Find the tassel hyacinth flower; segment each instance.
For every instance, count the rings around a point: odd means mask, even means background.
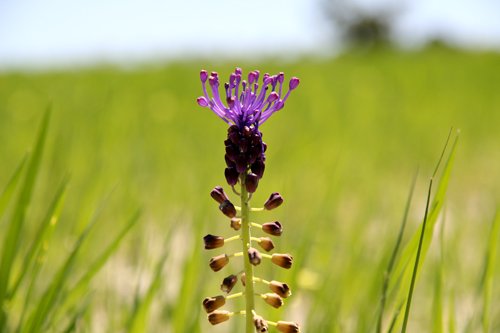
[[[224,85],[225,93],[221,96],[219,92],[219,76],[215,71],[210,74],[202,69],[200,76],[203,86],[204,95],[196,99],[200,106],[209,108],[229,126],[224,144],[226,168],[224,174],[228,184],[240,199],[241,206],[235,206],[220,186],[215,187],[210,194],[219,205],[220,211],[230,219],[230,227],[236,231],[241,231],[238,235],[226,238],[209,234],[204,238],[205,249],[209,250],[221,248],[229,241],[240,240],[242,245],[242,252],[231,254],[223,254],[213,257],[208,265],[216,272],[224,268],[233,257],[242,257],[244,268],[239,273],[230,275],[222,281],[221,291],[230,294],[240,278],[245,291],[226,296],[207,297],[202,303],[203,308],[208,314],[208,320],[213,325],[229,320],[230,316],[243,313],[246,317],[246,333],[259,332],[267,332],[269,326],[273,326],[280,332],[300,332],[299,326],[293,322],[280,321],[276,323],[266,320],[256,313],[255,297],[259,297],[273,307],[278,308],[283,305],[283,299],[292,295],[291,290],[286,283],[274,281],[270,282],[255,276],[254,269],[259,265],[269,261],[286,269],[292,268],[293,258],[290,254],[268,254],[259,252],[254,244],[259,245],[262,250],[268,252],[274,250],[274,242],[268,237],[252,237],[253,229],[258,234],[267,234],[277,238],[283,234],[283,227],[279,221],[265,223],[261,225],[250,221],[250,212],[269,211],[279,207],[283,202],[283,197],[277,192],[272,193],[262,208],[252,208],[250,202],[252,195],[257,189],[265,170],[267,145],[263,142],[260,127],[274,113],[282,109],[291,92],[300,84],[299,78],[294,77],[289,81],[287,94],[283,94],[284,73],[272,76],[266,73],[262,77],[262,85],[259,90],[260,71],[249,72],[247,80],[243,80],[241,68],[237,68]],[[238,312],[230,312],[218,309],[226,304],[226,300],[244,295],[246,302],[246,309]],[[255,282],[266,284],[272,293],[259,294],[255,290]],[[209,97],[207,82],[212,95]]]

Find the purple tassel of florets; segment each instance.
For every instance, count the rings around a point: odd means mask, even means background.
[[[200,74],[200,78],[203,84],[204,95],[197,99],[198,104],[203,107],[208,107],[223,120],[230,125],[236,125],[241,131],[245,126],[249,127],[252,125],[256,128],[267,120],[273,113],[282,109],[291,91],[295,89],[301,81],[295,77],[290,80],[288,93],[282,98],[282,88],[284,80],[284,74],[280,73],[277,75],[271,76],[267,73],[263,75],[263,85],[259,91],[259,86],[258,81],[260,74],[258,70],[248,73],[248,81],[242,79],[242,69],[236,68],[235,72],[230,75],[229,82],[225,83],[225,100],[227,107],[222,101],[218,89],[220,84],[218,74],[214,72],[209,76],[207,71],[202,70]],[[209,97],[207,92],[206,85],[207,80],[209,83],[213,97]],[[266,96],[267,92],[271,87],[271,92]],[[240,83],[242,88],[240,93]]]

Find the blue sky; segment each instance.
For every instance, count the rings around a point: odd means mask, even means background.
[[[119,0],[88,0],[84,1],[68,0],[0,0],[0,68],[18,67],[55,66],[92,63],[101,61],[125,63],[156,59],[192,56],[254,56],[269,55],[286,57],[295,54],[333,51],[336,46],[330,42],[335,37],[325,20],[318,5],[320,0],[257,0],[253,1],[221,0],[204,1],[200,0]],[[469,47],[492,47],[500,49],[500,1],[494,0],[358,0],[369,7],[387,3],[404,3],[405,10],[397,22],[397,38],[405,45],[418,44],[437,34],[446,36],[458,44]]]

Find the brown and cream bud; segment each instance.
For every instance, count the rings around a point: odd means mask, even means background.
[[[230,218],[232,218],[236,216],[236,210],[233,204],[228,200],[224,200],[220,205],[219,208],[221,212],[225,215]]]
[[[266,237],[262,237],[258,239],[260,240],[258,243],[261,248],[268,252],[274,249],[275,246],[273,242],[270,238]]]
[[[268,324],[266,320],[263,317],[259,316],[254,316],[253,318],[253,322],[257,332],[268,332]]]
[[[259,265],[261,263],[262,257],[259,251],[254,248],[250,248],[249,250],[248,248],[248,253],[249,259],[251,264],[255,266]]]
[[[278,295],[283,298],[286,298],[292,295],[290,287],[285,283],[283,283],[276,281],[271,281],[269,286],[270,290],[277,294]]]
[[[274,307],[275,308],[279,308],[283,305],[283,301],[281,297],[279,295],[272,293],[267,293],[263,296],[267,296],[263,298],[266,303]]]
[[[232,218],[231,221],[230,225],[231,227],[232,228],[237,231],[241,229],[241,219],[239,218]]]
[[[215,272],[216,272],[222,269],[229,261],[229,259],[227,255],[226,254],[222,254],[222,255],[215,257],[211,258],[209,265],[211,269]]]
[[[208,297],[203,300],[202,305],[203,309],[208,313],[212,312],[226,304],[224,296],[217,296],[215,297]]]
[[[272,255],[271,261],[275,264],[286,269],[290,269],[292,265],[293,261],[293,257],[289,254],[276,254],[276,253]]]
[[[221,285],[221,290],[224,292],[229,293],[237,283],[238,279],[237,275],[230,275],[224,279]]]
[[[229,320],[230,316],[229,317],[230,311],[216,310],[208,314],[208,318],[209,322],[213,325],[217,325],[218,324],[226,321]]]
[[[244,137],[249,138],[252,136],[252,131],[248,126],[244,126],[241,132]]]
[[[278,321],[277,324],[276,329],[281,332],[286,333],[300,333],[300,328],[298,324],[294,322],[292,322]]]
[[[216,236],[209,234],[204,237],[204,245],[206,250],[218,248],[223,246],[224,244],[224,238],[219,236]]]
[[[243,273],[241,277],[241,281],[243,286],[245,287],[246,286],[246,282],[245,273]]]
[[[265,223],[262,225],[262,229],[264,232],[274,236],[279,236],[282,234],[283,230],[281,223],[278,221],[274,221],[276,222],[271,222]]]
[[[229,200],[227,196],[222,187],[218,186],[216,186],[211,192],[210,194],[214,200],[216,200],[220,205],[223,201],[228,200]]]
[[[264,207],[266,210],[270,210],[274,209],[278,207],[282,204],[284,200],[283,197],[277,192],[275,192],[271,194],[268,200],[264,203]]]

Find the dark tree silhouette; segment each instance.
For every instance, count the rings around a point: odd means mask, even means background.
[[[343,43],[349,46],[356,46],[371,47],[377,45],[382,45],[391,43],[391,36],[396,18],[402,11],[402,6],[387,5],[381,5],[377,8],[369,8],[348,0],[323,0],[322,5],[323,11],[327,18],[331,23],[334,29],[340,31]]]

